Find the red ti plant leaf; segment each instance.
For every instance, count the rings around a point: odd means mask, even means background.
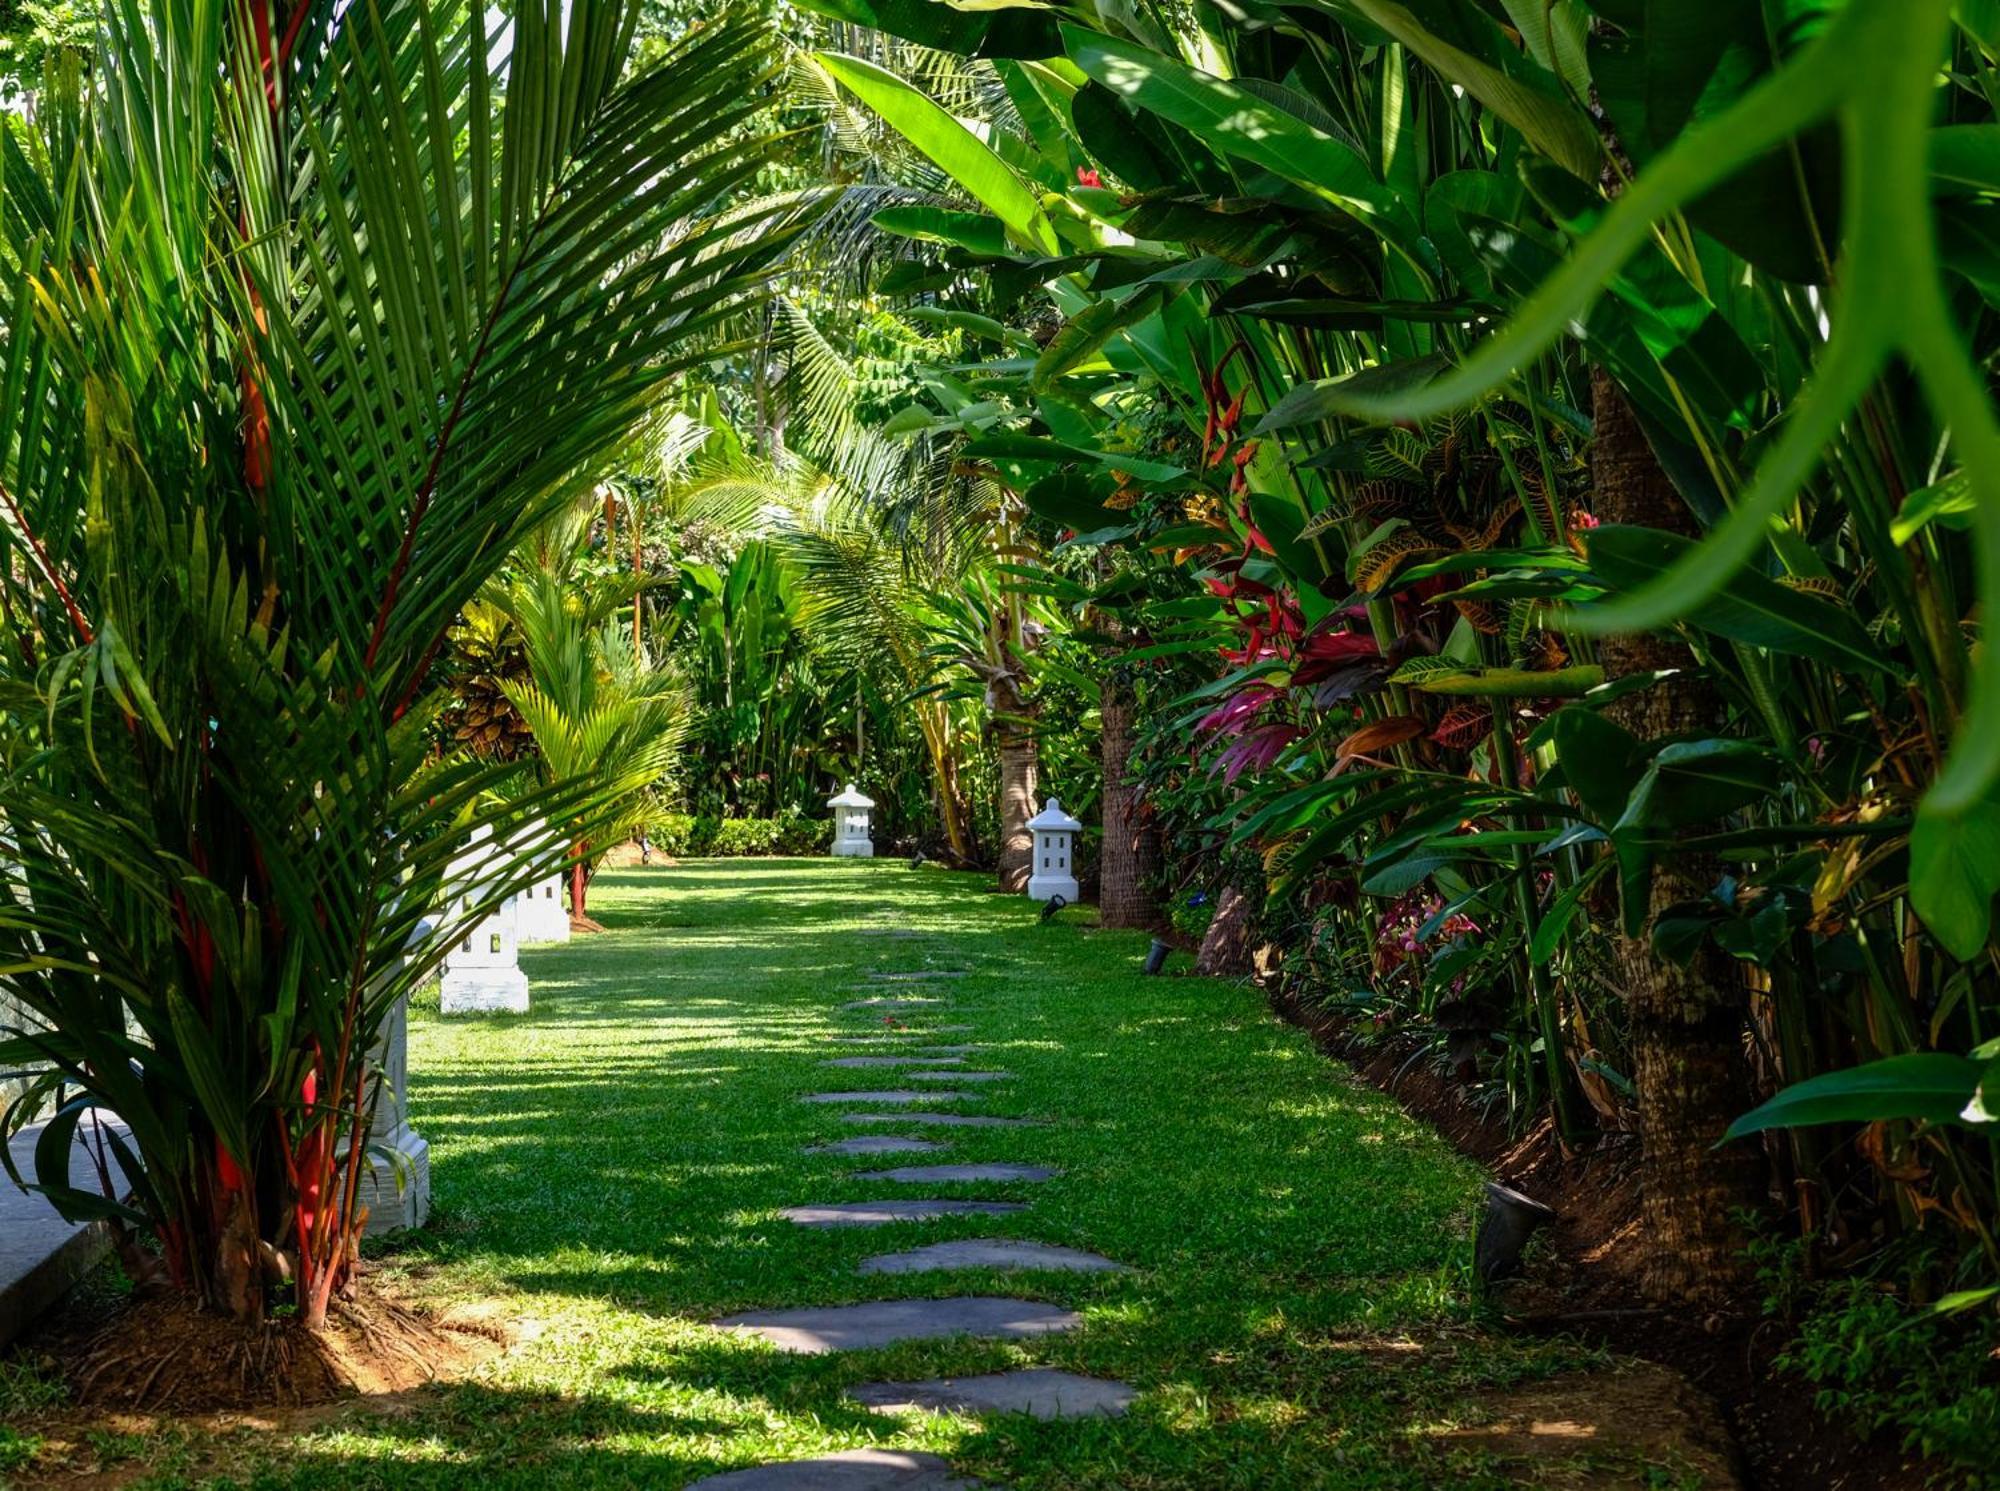
[[[1303,732],[1290,722],[1274,721],[1255,726],[1240,733],[1235,741],[1218,755],[1214,768],[1221,771],[1226,784],[1233,784],[1245,771],[1259,771],[1270,767]]]

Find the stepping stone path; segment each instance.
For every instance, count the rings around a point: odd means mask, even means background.
[[[1004,1163],[973,1163],[907,1167],[862,1173],[851,1177],[858,1180],[880,1180],[905,1183],[1009,1182],[1042,1182],[1061,1173],[1053,1168]]]
[[[988,1296],[967,1296],[938,1299],[892,1300],[842,1306],[751,1312],[726,1317],[716,1323],[722,1328],[761,1338],[787,1352],[813,1355],[886,1346],[906,1341],[971,1336],[987,1339],[1022,1340],[1075,1329],[1083,1322],[1080,1315],[1045,1303]]]
[[[955,1475],[943,1458],[927,1453],[857,1450],[803,1460],[765,1465],[708,1477],[692,1484],[687,1491],[975,1491],[989,1484]]]
[[[850,1390],[847,1396],[876,1412],[893,1413],[915,1410],[943,1413],[1025,1413],[1038,1420],[1121,1416],[1138,1394],[1129,1385],[1052,1369],[1027,1369],[965,1378],[863,1384]]]
[[[849,1113],[840,1115],[842,1122],[867,1124],[880,1123],[905,1123],[932,1126],[1027,1128],[1044,1126],[1040,1120],[929,1112],[905,1112],[888,1114],[861,1114]]]
[[[853,1154],[870,1154],[900,1152],[943,1152],[951,1147],[947,1144],[907,1137],[883,1135],[863,1135],[811,1146],[805,1151],[809,1153]]]
[[[938,1243],[897,1254],[879,1255],[864,1259],[856,1270],[863,1274],[899,1274],[974,1269],[1080,1272],[1124,1272],[1124,1267],[1110,1259],[1087,1251],[1012,1239],[972,1239]]]
[[[1082,1316],[1048,1303],[992,1296],[960,1296],[741,1313],[714,1322],[719,1329],[761,1338],[787,1353],[818,1355],[954,1337],[1023,1341],[1080,1327]],[[848,1393],[855,1403],[881,1414],[915,1411],[971,1415],[1017,1413],[1044,1420],[1120,1415],[1138,1395],[1130,1385],[1046,1368],[1028,1368],[980,1376],[863,1384]],[[860,1450],[733,1471],[699,1481],[690,1491],[980,1491],[986,1484],[955,1475],[945,1460],[926,1454]],[[1122,1273],[1124,1265],[1095,1253],[1022,1239],[984,1238],[950,1241],[863,1258],[854,1270],[861,1276],[976,1270]],[[891,1046],[891,1052],[830,1057],[819,1064],[833,1069],[938,1068],[900,1073],[911,1084],[980,1084],[1008,1081],[1013,1072],[957,1070],[978,1042],[913,1048],[903,1042],[974,1032],[970,1023],[903,1030],[890,1018],[891,1029],[864,1035],[830,1031],[827,1038],[854,1046]],[[1029,1211],[1026,1203],[921,1197],[796,1206],[779,1214],[796,1225],[815,1228],[879,1227],[968,1215],[1007,1215]],[[1061,1173],[1056,1167],[1002,1161],[938,1163],[845,1174],[848,1179],[915,1185],[1043,1182]],[[1045,1120],[923,1110],[837,1113],[842,1124],[1015,1129],[1042,1127]],[[987,1094],[934,1087],[802,1094],[801,1102],[826,1105],[897,1105],[983,1098]],[[850,1155],[939,1152],[951,1146],[902,1134],[866,1134],[808,1146],[807,1154]],[[874,1013],[946,1003],[942,994],[918,994],[905,989],[897,994],[857,997],[839,1008]],[[967,976],[970,970],[870,971],[869,981],[908,986]],[[914,941],[924,935],[899,928],[887,936]]]
[[[852,1226],[879,1226],[897,1222],[928,1220],[952,1215],[1003,1215],[1027,1210],[1023,1204],[964,1200],[917,1200],[913,1199],[838,1204],[789,1208],[779,1212],[785,1219],[799,1225],[814,1227]]]

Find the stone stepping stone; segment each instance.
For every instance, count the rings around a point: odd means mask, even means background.
[[[951,1148],[948,1144],[902,1136],[880,1135],[863,1135],[807,1147],[805,1153],[848,1154],[870,1154],[912,1152],[942,1152]]]
[[[920,1071],[903,1074],[906,1080],[939,1082],[952,1081],[962,1081],[980,1083],[1011,1080],[1015,1074],[1002,1070],[986,1071]],[[963,1058],[945,1058],[946,1062]]]
[[[922,1111],[884,1114],[841,1114],[842,1122],[867,1124],[882,1123],[904,1123],[933,1126],[981,1127],[1025,1127],[1042,1126],[1042,1120],[928,1112]]]
[[[880,1033],[856,1034],[837,1031],[826,1033],[824,1039],[845,1044],[868,1045],[896,1044],[923,1038],[926,1033],[909,1029],[900,1029]]]
[[[968,1239],[937,1243],[896,1254],[878,1255],[862,1260],[856,1271],[862,1274],[902,1274],[978,1268],[986,1269],[1085,1272],[1125,1272],[1125,1267],[1108,1258],[1082,1250],[1012,1239]]]
[[[797,1225],[812,1227],[859,1226],[880,1226],[901,1222],[922,1221],[957,1215],[1003,1215],[1027,1210],[1021,1203],[956,1200],[890,1200],[787,1208],[778,1214]]]
[[[930,970],[926,971],[870,971],[866,976],[871,980],[879,982],[920,982],[936,979],[960,978],[968,976],[970,970]]]
[[[976,1491],[991,1484],[956,1475],[943,1458],[927,1453],[868,1449],[843,1452],[796,1461],[776,1462],[704,1478],[688,1487],[686,1491]]]
[[[885,1181],[903,1183],[995,1182],[1041,1182],[1060,1174],[1060,1169],[1020,1164],[987,1162],[979,1163],[912,1166],[862,1173],[851,1177],[858,1180]]]
[[[1077,1328],[1083,1322],[1080,1314],[1041,1302],[986,1296],[968,1296],[939,1299],[903,1299],[842,1306],[747,1312],[716,1321],[717,1326],[762,1338],[789,1353],[815,1354],[875,1348],[903,1342],[966,1336],[987,1339],[1029,1339]]]
[[[841,1008],[850,1010],[859,1009],[882,1010],[913,1007],[943,1003],[941,996],[879,996],[846,1002]]]
[[[1046,1368],[1033,1368],[970,1377],[862,1384],[848,1391],[847,1396],[880,1414],[919,1411],[973,1415],[993,1413],[1024,1413],[1037,1420],[1122,1416],[1139,1394],[1129,1384]]]
[[[978,1094],[940,1092],[934,1089],[892,1089],[846,1092],[817,1093],[802,1096],[801,1101],[820,1104],[861,1103],[900,1104],[928,1101],[934,1099],[957,1100],[979,1097]]]
[[[912,1053],[892,1056],[861,1055],[824,1060],[820,1064],[827,1067],[849,1069],[890,1067],[912,1065],[952,1065],[963,1061],[963,1057],[930,1057]],[[939,1078],[950,1074],[938,1073]]]
[[[989,1049],[985,1044],[959,1044],[957,1045],[935,1045],[923,1048],[921,1054],[934,1058],[960,1057],[973,1052]]]

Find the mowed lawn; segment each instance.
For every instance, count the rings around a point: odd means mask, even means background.
[[[681,1486],[725,1468],[867,1446],[933,1450],[994,1485],[1022,1488],[1474,1487],[1517,1483],[1521,1475],[1451,1429],[1480,1418],[1480,1393],[1589,1362],[1575,1347],[1508,1340],[1484,1330],[1468,1289],[1469,1231],[1479,1203],[1479,1172],[1269,1014],[1256,991],[1215,980],[1140,975],[1144,936],[1095,930],[1085,909],[1042,925],[1035,904],[991,894],[984,878],[870,862],[736,860],[604,873],[591,896],[608,933],[523,955],[536,1006],[526,1018],[441,1021],[432,1005],[412,1016],[413,1119],[432,1144],[435,1213],[429,1230],[375,1252],[396,1287],[427,1301],[500,1300],[520,1339],[469,1381],[342,1408],[291,1428],[177,1429],[130,1448],[142,1484],[349,1487]],[[984,1044],[967,1066],[1013,1072],[958,1111],[1051,1119],[1043,1128],[906,1130],[951,1145],[943,1155],[849,1157],[805,1152],[812,1144],[861,1132],[804,1093],[901,1086],[894,1071],[827,1069],[827,1057],[871,1050],[829,1038],[882,1026],[843,1002],[898,991],[869,973],[967,970],[940,984],[951,1007],[909,1022],[973,1026],[940,1042]],[[1001,1294],[1060,1303],[1086,1316],[1080,1331],[1019,1344],[945,1340],[842,1355],[792,1356],[704,1324],[733,1310],[943,1294]],[[843,1398],[854,1383],[985,1372],[1030,1363],[1125,1379],[1142,1394],[1125,1419],[1058,1422],[880,1417]],[[1127,1274],[969,1273],[860,1277],[857,1260],[938,1240],[996,1235],[1092,1249],[1130,1266]],[[804,1229],[775,1215],[781,1207],[897,1195],[1030,1201],[1028,1211],[871,1228]],[[1061,1167],[1045,1184],[898,1186],[847,1177],[879,1166],[987,1160]],[[1535,1478],[1587,1468],[1542,1457]]]

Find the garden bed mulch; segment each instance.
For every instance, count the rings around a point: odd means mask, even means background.
[[[1571,1334],[1627,1356],[1671,1368],[1716,1403],[1732,1438],[1749,1491],[1902,1491],[1926,1486],[1941,1468],[1914,1460],[1892,1442],[1864,1441],[1817,1411],[1809,1383],[1779,1372],[1773,1362],[1785,1343],[1781,1327],[1761,1317],[1752,1299],[1735,1313],[1700,1318],[1647,1306],[1635,1287],[1638,1217],[1632,1171],[1637,1152],[1631,1136],[1611,1135],[1586,1152],[1565,1155],[1546,1120],[1524,1135],[1510,1135],[1501,1116],[1470,1101],[1464,1089],[1430,1069],[1407,1045],[1355,1042],[1343,1022],[1273,992],[1275,1012],[1308,1031],[1327,1054],[1341,1061],[1505,1182],[1557,1210],[1559,1219],[1531,1258],[1525,1278],[1508,1285],[1498,1303],[1517,1330]]]

